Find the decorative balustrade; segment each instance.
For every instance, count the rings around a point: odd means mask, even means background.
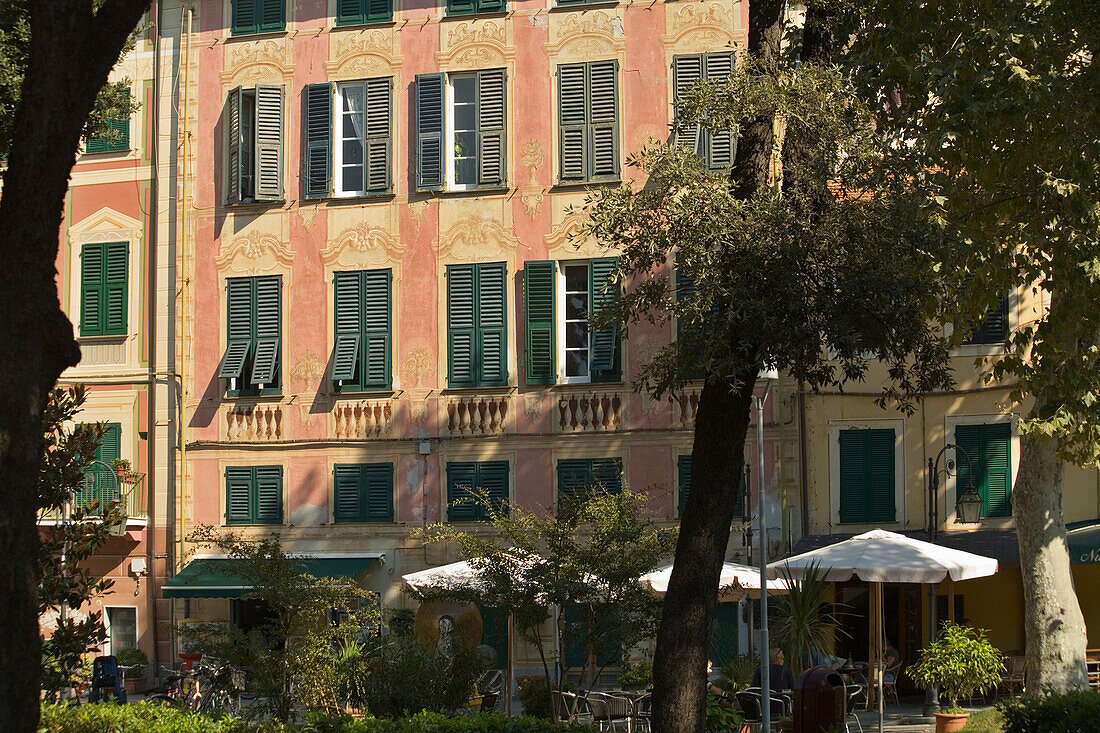
[[[596,392],[588,393],[563,394],[557,400],[557,427],[562,432],[572,432],[595,431],[604,432],[618,430],[625,427],[626,407],[626,396],[618,392]]]
[[[694,429],[701,389],[687,389],[672,396],[673,429]]]
[[[492,435],[502,433],[511,426],[511,397],[507,395],[495,395],[493,396],[461,396],[448,399],[445,404],[447,432],[452,435]]]
[[[283,420],[283,410],[280,404],[264,404],[246,405],[234,404],[227,406],[225,414],[226,438],[231,441],[255,441],[278,440],[283,438],[282,424]]]
[[[393,426],[394,412],[394,404],[392,400],[338,400],[332,412],[333,418],[333,434],[338,439],[360,439],[381,437],[389,434]]]

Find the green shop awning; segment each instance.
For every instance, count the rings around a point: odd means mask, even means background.
[[[167,598],[240,598],[253,588],[245,579],[229,570],[231,561],[224,557],[200,557],[196,558],[162,586],[163,596]],[[317,555],[301,558],[299,567],[302,572],[317,577],[356,579],[379,558],[380,554],[335,554],[331,555]]]
[[[1091,520],[1087,521],[1067,524],[1067,539],[1070,558],[1072,564],[1100,564],[1100,520]]]

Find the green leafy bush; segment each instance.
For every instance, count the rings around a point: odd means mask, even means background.
[[[725,690],[730,693],[735,693],[750,687],[755,672],[759,665],[759,659],[754,655],[738,655],[728,660],[721,670],[721,674],[726,683]]]
[[[641,659],[635,662],[629,662],[623,665],[618,674],[618,682],[623,688],[646,687],[652,683],[653,671],[652,664],[646,659]]]
[[[999,702],[998,707],[1004,719],[1004,733],[1032,733],[1038,731],[1045,733],[1091,733],[1100,727],[1100,694],[1090,691],[1073,691],[1067,693],[1020,697]]]
[[[729,699],[708,690],[706,705],[706,732],[711,733],[727,733],[731,731],[739,731],[743,722],[742,718]]]
[[[549,689],[545,677],[528,677],[519,683],[518,694],[522,707],[523,712],[527,715],[548,720],[551,715],[551,701]]]
[[[944,690],[952,707],[945,712],[961,711],[957,704],[960,697],[971,697],[976,693],[984,693],[995,688],[1004,672],[1003,656],[987,639],[985,631],[945,622],[940,635],[935,641],[921,650],[918,663],[908,668],[909,674],[918,687],[926,688],[934,686]]]
[[[140,669],[135,669],[126,676],[130,677],[139,677],[144,675],[146,666],[149,662],[148,658],[144,651],[139,648],[122,648],[116,654],[116,660],[120,667],[133,667],[140,664]]]

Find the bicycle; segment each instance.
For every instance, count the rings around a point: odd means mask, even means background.
[[[154,702],[181,707],[193,712],[220,713],[235,715],[240,712],[240,694],[245,688],[246,680],[242,670],[226,661],[221,662],[203,657],[191,671],[178,671],[162,666],[161,671],[166,673],[165,692],[149,695],[147,699]]]

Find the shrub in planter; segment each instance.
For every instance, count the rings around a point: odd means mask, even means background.
[[[997,704],[1004,718],[1003,729],[1006,733],[1031,733],[1038,730],[1047,733],[1086,733],[1097,730],[1100,725],[1100,695],[1092,691],[1073,691],[1062,694],[1032,695],[1003,701]]]
[[[122,648],[115,655],[119,668],[131,668],[124,671],[126,688],[127,693],[140,693],[144,691],[146,670],[149,660],[144,651],[139,648]]]
[[[653,669],[651,663],[645,659],[641,659],[635,662],[628,662],[622,666],[618,674],[618,682],[624,689],[637,688],[645,688],[652,684]]]
[[[524,715],[545,719],[549,719],[551,715],[551,698],[545,677],[537,676],[522,679],[519,684],[518,694]]]
[[[985,693],[995,688],[1004,672],[1003,655],[987,640],[985,631],[945,622],[939,638],[920,651],[918,663],[908,668],[909,675],[920,688],[937,687],[945,693],[951,706],[941,713],[937,713],[937,731],[943,731],[954,722],[959,722],[958,729],[965,723],[965,717],[960,721],[949,722],[950,716],[964,716],[969,715],[957,705],[960,698],[971,697],[976,693]]]

